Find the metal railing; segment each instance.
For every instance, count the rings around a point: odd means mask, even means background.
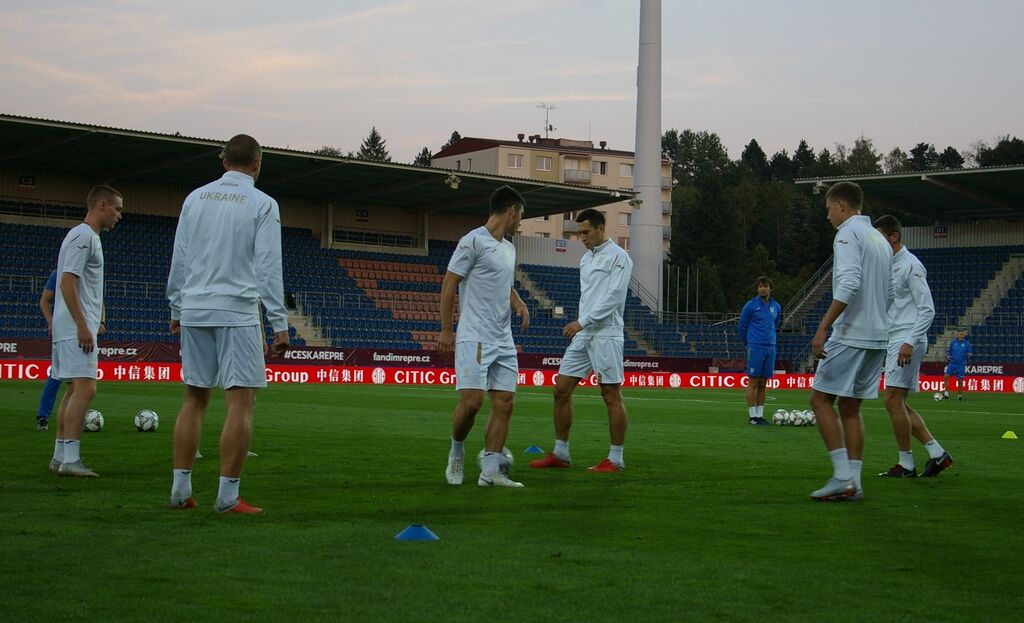
[[[834,257],[830,256],[804,284],[798,292],[787,302],[783,308],[783,324],[788,326],[791,321],[793,316],[822,281],[831,271],[833,266]]]
[[[574,183],[591,183],[592,177],[591,171],[587,170],[564,169],[563,172],[565,182]]]

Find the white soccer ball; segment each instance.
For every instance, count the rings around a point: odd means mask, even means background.
[[[499,471],[506,476],[509,474],[514,463],[514,457],[510,450],[506,447],[502,447],[502,456],[499,463]],[[482,462],[487,449],[481,449],[478,454],[477,459],[477,465],[482,470]]]
[[[140,432],[154,432],[158,429],[159,423],[159,417],[156,412],[149,410],[141,410],[134,416],[134,427]]]
[[[93,409],[89,409],[86,413],[83,426],[83,432],[100,432],[104,425],[104,419],[102,414],[99,410]]]
[[[936,392],[933,396],[934,400],[936,401],[940,401],[943,399],[943,395],[939,392]]]
[[[804,415],[804,411],[800,410],[797,410],[792,413],[791,424],[794,426],[803,426],[805,423]]]
[[[813,410],[806,410],[805,413],[806,424],[809,426],[816,426],[816,416]]]
[[[777,426],[781,426],[785,424],[789,414],[786,410],[779,409],[774,412],[773,418],[773,424]]]

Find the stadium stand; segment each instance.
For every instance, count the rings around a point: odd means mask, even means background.
[[[434,349],[437,341],[441,282],[455,242],[431,240],[427,255],[373,251],[324,249],[308,229],[285,227],[283,233],[285,291],[294,295],[299,309],[311,326],[333,346],[352,348]],[[169,341],[164,285],[169,267],[176,222],[175,218],[127,213],[118,227],[104,235],[108,340]],[[40,289],[53,267],[66,227],[0,222],[0,318],[0,322],[11,336],[46,338],[45,326],[37,308]],[[1024,246],[924,249],[916,252],[927,268],[938,314],[929,335],[932,343],[949,327],[954,327],[1012,255],[1024,253]],[[721,358],[744,358],[745,350],[737,335],[735,323],[663,323],[632,294],[626,304],[626,355]],[[560,354],[566,345],[560,330],[574,316],[579,297],[579,273],[577,268],[524,264],[518,268],[544,303],[516,280],[517,291],[532,311],[532,328],[524,334],[513,321],[516,343],[523,352]],[[1020,276],[982,321],[969,327],[977,360],[1024,363],[1024,278]],[[826,289],[805,315],[800,328],[779,333],[778,358],[798,370],[806,365],[811,334],[830,302],[830,292]],[[73,219],[82,217],[81,208],[17,202],[0,202],[0,213],[24,217]],[[289,328],[294,344],[305,345],[294,326]]]

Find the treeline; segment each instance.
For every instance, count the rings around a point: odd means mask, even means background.
[[[831,254],[832,230],[825,217],[823,196],[814,194],[812,184],[794,184],[798,178],[848,176],[964,168],[968,166],[993,166],[1024,163],[1024,140],[1006,135],[991,145],[978,141],[963,155],[950,145],[940,152],[932,143],[919,143],[907,151],[897,147],[884,154],[877,151],[871,139],[860,135],[851,147],[841,144],[816,151],[802,139],[791,154],[784,149],[768,157],[755,139],[748,142],[738,160],[731,160],[717,133],[671,129],[662,136],[662,153],[673,161],[672,234],[666,271],[666,310],[698,310],[708,312],[735,312],[755,293],[753,283],[759,275],[769,275],[775,284],[774,297],[784,304]],[[896,214],[906,226],[932,224],[927,219],[906,214]],[[684,287],[688,268],[691,287]]]

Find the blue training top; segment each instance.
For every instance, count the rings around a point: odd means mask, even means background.
[[[951,343],[947,351],[947,355],[951,363],[958,365],[966,365],[968,360],[968,355],[972,354],[972,348],[970,342],[967,340],[954,339]]]
[[[775,347],[776,343],[776,331],[781,322],[782,309],[780,304],[770,297],[766,304],[760,296],[756,296],[745,304],[740,316],[738,331],[739,335],[745,346],[752,345]]]
[[[51,273],[44,287],[44,290],[48,290],[56,293],[56,287],[57,271],[55,270],[51,272]]]

